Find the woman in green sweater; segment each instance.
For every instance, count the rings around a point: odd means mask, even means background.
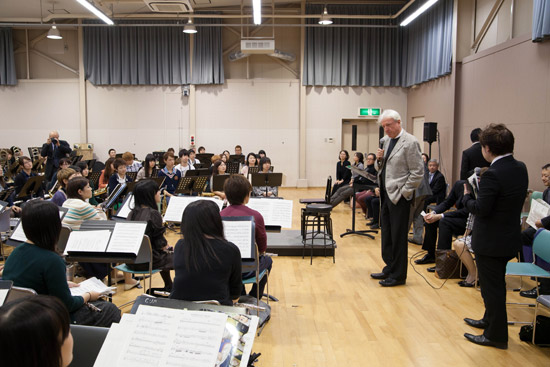
[[[35,200],[27,203],[22,212],[21,220],[24,232],[28,240],[13,251],[6,262],[3,274],[3,279],[12,280],[15,286],[31,288],[40,294],[55,296],[63,302],[70,314],[72,322],[77,324],[109,327],[111,323],[120,321],[120,312],[114,304],[98,300],[100,294],[96,292],[87,292],[82,296],[72,296],[68,286],[78,286],[77,284],[67,282],[65,261],[55,252],[55,246],[58,241],[61,228],[61,221],[59,217],[59,210],[56,205],[47,201]],[[89,302],[103,311],[97,312],[89,307]]]

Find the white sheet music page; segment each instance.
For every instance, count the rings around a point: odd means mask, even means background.
[[[125,341],[118,359],[114,365],[126,367],[157,366],[210,367],[215,365],[218,351],[225,327],[227,315],[215,312],[191,311],[141,305],[136,313],[135,322],[127,330],[125,334]]]
[[[280,226],[283,228],[292,228],[292,213],[293,203],[291,200],[271,199],[251,198],[247,206],[259,212],[264,218],[265,225]]]
[[[251,221],[233,221],[223,220],[224,232],[225,239],[230,242],[236,245],[239,249],[241,254],[241,258],[252,258],[252,241],[255,241],[252,237],[252,230]]]
[[[78,284],[80,286],[69,288],[71,295],[76,296],[81,296],[87,292],[95,291],[105,295],[112,293],[112,288],[108,287],[102,282],[95,277],[90,278]]]
[[[24,242],[28,241],[27,240],[27,238],[24,232],[23,227],[21,222],[20,220],[14,231],[10,237],[10,239],[17,241]]]
[[[164,217],[164,222],[181,222],[182,215],[186,207],[191,203],[198,200],[207,200],[212,201],[217,204],[220,210],[223,206],[223,201],[221,200],[209,197],[187,196],[175,196],[171,197],[166,211]]]
[[[111,233],[109,230],[98,230],[94,231],[75,231],[70,233],[65,250],[65,254],[72,252],[105,252],[108,244]]]
[[[130,195],[129,199],[125,201],[123,206],[117,214],[116,216],[119,217],[123,218],[127,218],[135,204],[134,197],[133,195]]]
[[[117,222],[114,229],[106,252],[113,253],[132,253],[137,255],[142,243],[147,224],[146,222]]]

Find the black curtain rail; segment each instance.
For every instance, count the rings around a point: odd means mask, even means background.
[[[325,28],[398,28],[398,25],[372,25],[350,24],[334,24],[330,25],[310,24],[263,24],[258,26],[251,24],[202,24],[194,23],[193,25],[198,28],[201,27],[279,27],[318,28],[316,27]],[[60,29],[64,28],[85,27],[179,27],[183,28],[187,23],[173,24],[167,24],[163,23],[159,24],[117,24],[113,25],[103,24],[79,24],[55,23],[56,27]],[[0,27],[25,28],[41,28],[46,29],[51,28],[52,24],[18,23],[0,23]]]

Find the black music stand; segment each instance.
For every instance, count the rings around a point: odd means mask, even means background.
[[[352,200],[353,204],[352,215],[352,229],[346,229],[346,232],[339,235],[341,238],[347,235],[356,234],[368,237],[374,239],[375,237],[368,233],[378,233],[378,230],[355,230],[356,203],[356,192],[365,190],[370,189],[374,190],[376,186],[370,185],[363,185],[353,183],[353,196]]]
[[[154,177],[148,178],[154,180],[157,184],[159,188],[162,187],[162,186],[164,182],[166,177],[165,176],[161,177]]]
[[[197,176],[193,183],[192,192],[196,193],[200,195],[206,188],[206,184],[209,177],[207,176]]]
[[[131,178],[131,181],[134,182],[136,180],[137,176],[137,172],[127,172],[126,175]]]
[[[43,183],[45,180],[45,176],[34,176],[29,178],[17,196],[17,199],[21,200],[22,199],[28,197],[33,198],[38,192],[41,188]]]
[[[193,177],[200,176],[200,171],[196,169],[192,170],[189,170],[185,171],[185,175],[182,177]]]
[[[191,194],[194,181],[199,176],[185,176],[180,179],[177,187],[175,191],[175,194]]]
[[[258,173],[259,171],[259,166],[252,166],[254,167],[249,167],[248,169],[248,173],[249,175],[254,173]]]
[[[226,172],[230,174],[237,174],[239,173],[240,163],[238,162],[230,162],[232,161],[226,163],[227,168],[226,171]]]
[[[153,156],[154,156],[158,166],[160,167],[160,169],[164,168],[165,164],[163,156],[164,156],[165,152],[163,151],[154,151],[156,152],[152,152]]]
[[[282,173],[255,173],[251,175],[252,186],[255,187],[266,186],[266,198],[268,191],[268,187],[278,187],[282,185]]]
[[[84,161],[87,163],[89,171],[93,171],[92,170],[97,160],[95,159],[92,159]]]
[[[203,164],[210,166],[212,162],[211,163],[211,158],[215,155],[212,153],[203,153],[201,154],[196,154],[196,159],[197,159]]]
[[[223,192],[224,190],[224,184],[226,180],[231,176],[227,174],[224,175],[217,175],[213,176],[212,192],[215,191],[219,191]]]
[[[230,155],[229,160],[229,162],[235,162],[240,164],[244,164],[245,162],[245,156],[241,154],[242,155]]]
[[[78,155],[78,156],[73,157],[71,163],[71,165],[75,165],[77,162],[81,161],[83,157],[82,155]]]
[[[99,180],[99,179],[101,175],[101,171],[96,171],[94,172],[90,172],[88,176],[88,179],[92,186],[97,189],[98,188]]]

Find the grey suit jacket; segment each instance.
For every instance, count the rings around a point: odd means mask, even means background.
[[[416,189],[421,183],[424,178],[424,165],[422,160],[420,146],[416,138],[405,131],[404,131],[393,149],[389,157],[385,157],[377,162],[379,167],[378,171],[380,176],[385,165],[386,169],[385,185],[387,194],[392,203],[396,204],[403,197],[407,200],[411,200]],[[386,153],[391,139],[385,135],[381,140]]]

